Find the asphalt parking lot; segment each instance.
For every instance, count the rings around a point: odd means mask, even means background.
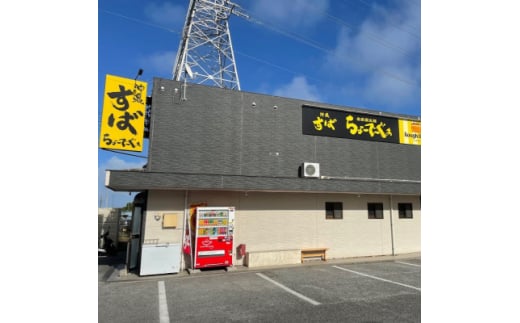
[[[151,276],[132,279],[110,280],[107,274],[100,270],[98,306],[99,322],[202,322],[206,321],[217,322],[421,322],[421,257],[415,258],[353,263],[344,263],[340,261],[317,262],[310,264],[281,268],[265,268],[230,271],[216,270],[193,274]]]

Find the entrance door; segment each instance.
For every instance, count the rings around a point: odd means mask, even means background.
[[[141,225],[143,209],[141,206],[135,206],[134,211],[132,216],[132,220],[131,237],[129,245],[129,259],[127,259],[128,263],[128,269],[130,270],[136,268],[138,259],[140,243],[141,239]]]

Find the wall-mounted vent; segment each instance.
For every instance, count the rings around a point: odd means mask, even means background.
[[[320,177],[320,167],[319,163],[315,163],[303,162],[301,171],[302,177],[312,178],[316,178]]]

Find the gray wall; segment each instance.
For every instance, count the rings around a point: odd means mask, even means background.
[[[373,111],[342,107],[312,102],[223,89],[192,84],[188,84],[184,92],[183,84],[175,81],[156,78],[153,85],[152,122],[148,171],[153,172],[255,176],[266,177],[298,177],[298,169],[302,162],[319,162],[322,176],[411,180],[420,181],[421,146],[302,135],[302,103],[325,108],[377,114]],[[392,117],[403,117],[397,115],[383,114]],[[185,94],[186,100],[181,100]]]

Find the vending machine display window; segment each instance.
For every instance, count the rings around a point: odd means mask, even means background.
[[[233,231],[235,207],[198,207],[196,214],[195,242],[194,259],[194,268],[225,267],[233,266]]]

